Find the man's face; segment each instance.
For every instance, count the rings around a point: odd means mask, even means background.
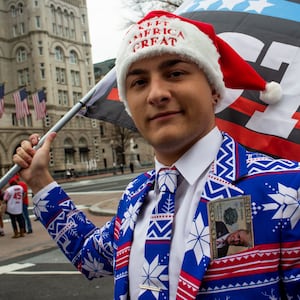
[[[227,240],[227,241],[229,245],[242,246],[246,246],[246,247],[250,244],[251,238],[249,232],[248,232],[244,230],[238,230],[228,235]]]
[[[128,72],[126,83],[126,96],[128,100],[128,106],[135,124],[139,131],[149,142],[154,147],[156,156],[159,161],[167,165],[171,165],[196,142],[210,131],[215,125],[214,107],[217,97],[213,92],[204,74],[197,65],[186,60],[177,55],[165,54],[164,55],[147,58],[138,61],[132,64]]]

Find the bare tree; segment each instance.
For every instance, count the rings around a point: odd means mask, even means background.
[[[114,126],[114,131],[112,136],[113,140],[113,146],[115,153],[115,161],[117,165],[126,165],[126,150],[130,144],[130,140],[135,137],[138,134],[130,130],[122,127],[116,126]]]
[[[124,12],[123,16],[124,22],[124,27],[128,27],[128,25],[136,21],[146,15],[149,11],[154,10],[165,10],[171,12],[175,10],[182,4],[184,0],[121,0],[121,5]]]

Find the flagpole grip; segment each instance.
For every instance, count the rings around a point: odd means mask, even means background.
[[[106,89],[107,81],[113,76],[115,76],[115,72],[114,67],[110,72],[91,89],[84,97],[80,100],[49,130],[46,134],[42,136],[39,142],[35,147],[35,149],[39,149],[42,145],[49,134],[53,132],[57,132],[61,130],[82,108],[90,101],[96,91],[105,93]],[[21,169],[20,165],[15,164],[0,180],[0,189],[2,189],[9,181],[12,177],[18,173]]]

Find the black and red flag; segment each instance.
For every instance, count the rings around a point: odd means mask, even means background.
[[[259,92],[227,89],[225,98],[216,110],[217,123],[220,129],[227,132],[246,147],[276,156],[300,161],[300,86],[299,82],[300,74],[300,1],[270,0],[243,1],[239,0],[186,0],[176,12],[182,16],[213,24],[218,35],[227,42],[267,81],[274,81],[279,82],[283,90],[283,98],[279,103],[270,105],[264,103],[259,100]],[[136,131],[133,121],[124,110],[124,106],[118,99],[114,69],[103,79],[103,83],[96,91],[89,102],[83,115],[87,117],[104,120]]]

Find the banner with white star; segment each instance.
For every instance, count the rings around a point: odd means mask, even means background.
[[[267,105],[259,100],[259,93],[255,91],[233,90],[227,89],[226,96],[218,107],[216,112],[218,128],[228,133],[246,147],[279,157],[300,161],[300,86],[298,82],[300,74],[300,1],[272,0],[255,0],[251,1],[237,0],[186,0],[176,12],[182,16],[213,24],[218,35],[228,42],[245,60],[249,62],[266,81],[274,81],[279,82],[283,90],[283,99],[275,105]],[[123,103],[119,101],[114,70],[103,80],[103,84],[94,94],[82,114],[88,117],[104,120],[136,131],[133,120],[125,112]]]

